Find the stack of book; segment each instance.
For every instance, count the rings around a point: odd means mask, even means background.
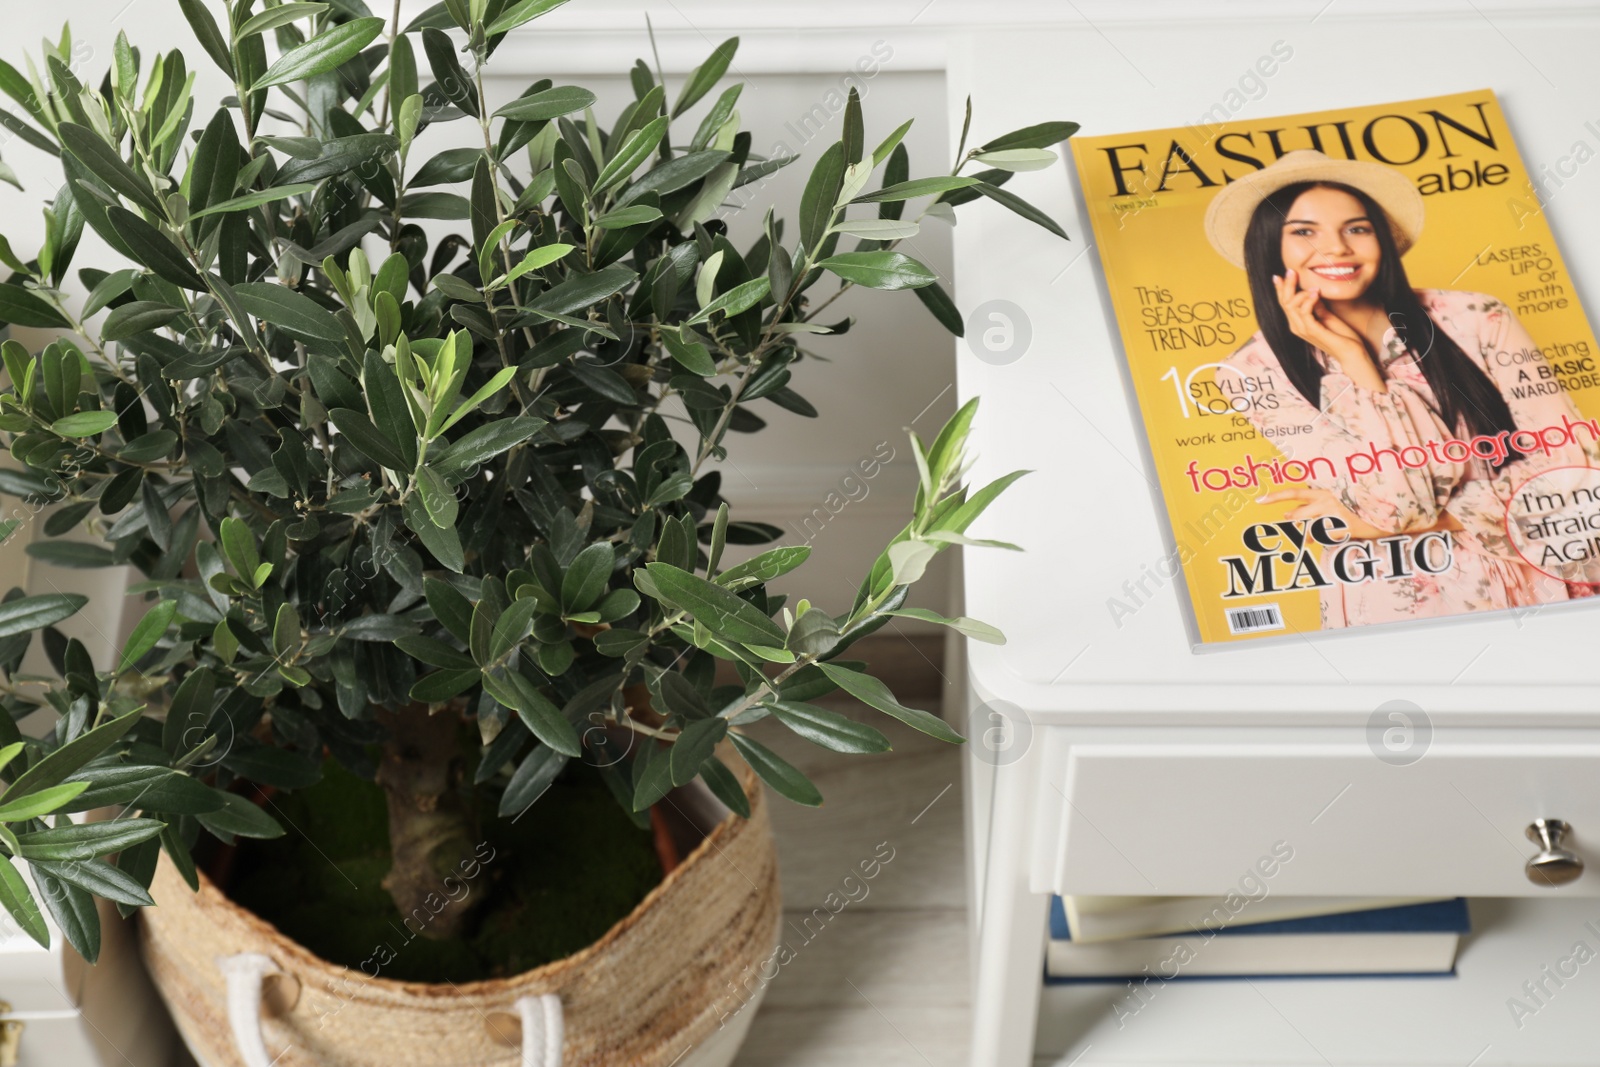
[[[1462,898],[1265,897],[1258,900],[1190,897],[1079,897],[1054,898],[1046,963],[1047,981],[1059,982],[1156,978],[1160,980],[1228,977],[1445,975],[1453,973],[1460,940],[1469,930],[1468,910]]]

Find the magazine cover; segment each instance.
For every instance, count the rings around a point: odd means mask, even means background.
[[[1169,580],[1181,574],[1190,599],[1197,645],[1561,604],[1595,594],[1600,577],[1600,377],[1592,332],[1546,220],[1561,179],[1546,168],[1531,182],[1493,92],[1487,90],[1400,103],[1072,140],[1077,170],[1170,523]]]

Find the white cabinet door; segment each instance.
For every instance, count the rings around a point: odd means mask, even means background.
[[[11,1006],[7,1016],[24,1024],[19,1045],[19,1067],[177,1067],[190,1061],[180,1050],[174,1028],[139,959],[132,924],[119,918],[114,907],[101,901],[102,946],[99,963],[91,967],[69,946],[51,917],[45,914],[52,947],[44,949],[10,923],[0,923],[0,1000]]]
[[[59,951],[42,948],[24,934],[16,933],[9,936],[0,937],[0,1000],[9,1004],[13,1013],[76,1012],[76,1006],[63,975]]]

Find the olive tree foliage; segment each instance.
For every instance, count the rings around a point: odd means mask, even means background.
[[[769,715],[811,742],[847,754],[887,750],[884,733],[813,702],[836,689],[937,738],[960,740],[938,717],[902,704],[845,650],[896,615],[944,623],[982,640],[1001,640],[990,626],[903,607],[907,590],[1017,475],[974,489],[964,484],[969,404],[927,445],[912,438],[920,483],[909,519],[846,605],[787,604],[766,585],[805,562],[808,546],[778,546],[728,566],[726,547],[775,540],[779,530],[731,518],[715,466],[733,435],[761,429],[764,405],[811,417],[815,408],[791,387],[792,364],[849,327],[820,317],[840,291],[909,289],[954,334],[962,319],[930,269],[898,248],[928,220],[985,197],[1065,238],[1057,224],[1002,186],[1014,171],[1045,165],[1075,124],[1043,123],[959,151],[953,171],[914,178],[900,127],[875,146],[865,142],[860,100],[850,95],[839,140],[817,154],[792,222],[768,212],[749,246],[729,240],[729,196],[795,160],[757,156],[737,112],[742,84],[722,85],[738,39],[724,43],[674,91],[641,60],[630,71],[634,99],[603,123],[590,90],[541,79],[497,109],[484,96],[484,69],[500,42],[563,0],[447,0],[407,25],[372,15],[361,1],[178,0],[200,46],[144,55],[119,34],[108,74],[96,84],[73,69],[70,33],[22,70],[0,61],[0,89],[19,105],[0,119],[26,145],[59,158],[64,180],[47,207],[44,244],[26,261],[1,238],[0,321],[57,332],[40,351],[5,340],[0,427],[16,464],[0,472],[0,491],[19,501],[0,531],[10,537],[51,504],[28,551],[58,566],[136,568],[145,613],[109,671],[55,629],[84,599],[11,592],[0,616],[0,904],[41,941],[40,899],[86,956],[97,950],[94,896],[140,907],[162,851],[193,885],[199,835],[269,837],[283,832],[240,782],[293,791],[316,781],[328,753],[389,791],[396,902],[448,865],[484,795],[503,816],[522,812],[574,758],[593,763],[636,819],[671,789],[699,778],[734,811],[749,811],[730,752],[790,800],[819,804],[816,787],[743,728]],[[216,64],[235,89],[221,102],[196,99],[194,64]],[[448,122],[473,128],[479,147],[428,150],[429,131]],[[75,263],[86,227],[115,253],[98,266]],[[37,633],[55,673],[33,678],[21,666]],[[75,825],[66,813],[120,804],[112,821]],[[43,708],[56,714],[43,736],[24,737],[18,724]],[[29,860],[38,901],[11,861]],[[63,292],[73,267],[82,300]],[[470,730],[469,759],[452,740]]]

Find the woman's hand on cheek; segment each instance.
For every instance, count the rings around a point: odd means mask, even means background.
[[[1387,382],[1357,331],[1335,315],[1321,299],[1320,290],[1300,288],[1300,274],[1291,268],[1282,277],[1274,276],[1275,291],[1292,333],[1331,356],[1354,384],[1372,392],[1386,392]]]
[[[1283,517],[1290,521],[1309,520],[1326,516],[1337,517],[1344,522],[1348,537],[1356,539],[1375,539],[1391,535],[1362,519],[1344,504],[1331,490],[1309,487],[1272,492],[1258,498],[1258,503],[1267,504],[1285,503],[1294,505]]]
[[[1316,299],[1315,293],[1300,289],[1298,275],[1295,270],[1289,269],[1282,275],[1273,275],[1273,281],[1276,295],[1291,330],[1296,336],[1320,347],[1319,338],[1322,332],[1309,310],[1310,303]]]
[[[1328,305],[1320,299],[1320,291],[1312,290],[1315,297],[1310,308],[1312,315],[1319,326],[1351,345],[1358,346],[1363,356],[1368,355],[1365,342],[1355,329],[1336,315]]]
[[[1343,369],[1365,387],[1371,388],[1373,383],[1369,380],[1375,377],[1381,382],[1363,341],[1356,331],[1337,317],[1322,301],[1318,289],[1300,289],[1300,274],[1291,268],[1282,276],[1273,275],[1275,290],[1291,331],[1298,337],[1335,358]]]

